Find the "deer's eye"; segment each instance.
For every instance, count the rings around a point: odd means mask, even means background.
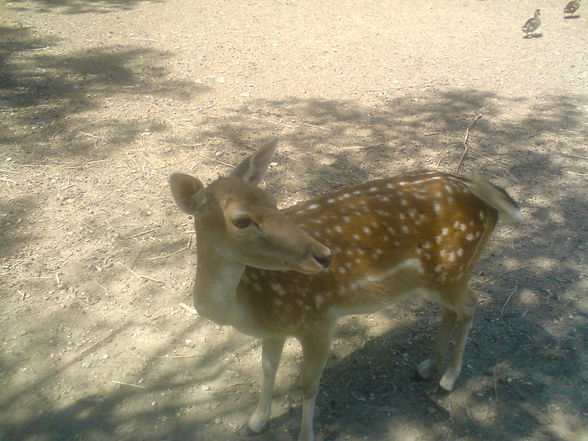
[[[233,218],[233,223],[236,227],[240,229],[244,229],[250,226],[253,222],[251,218],[246,215],[242,215],[238,217],[234,219]]]

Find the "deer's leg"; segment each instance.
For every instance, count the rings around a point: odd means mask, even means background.
[[[468,290],[468,294],[466,298],[465,303],[460,309],[458,313],[459,321],[457,328],[454,350],[446,371],[439,383],[442,388],[448,391],[452,390],[456,380],[461,372],[462,362],[468,335],[472,327],[477,299],[473,291]]]
[[[318,391],[321,376],[329,355],[331,347],[331,334],[329,331],[328,335],[314,335],[300,340],[303,351],[303,362],[301,378],[301,385],[303,397],[302,423],[298,441],[314,441],[313,422],[316,398]]]
[[[256,410],[250,418],[248,424],[250,430],[256,433],[261,432],[270,417],[271,413],[272,398],[276,375],[285,340],[283,337],[272,337],[263,339],[262,346],[262,357],[263,379],[259,401]]]
[[[440,368],[445,358],[450,338],[451,338],[457,319],[456,313],[443,306],[442,309],[442,317],[440,327],[433,346],[430,356],[418,366],[418,372],[421,377],[427,379],[436,370]]]

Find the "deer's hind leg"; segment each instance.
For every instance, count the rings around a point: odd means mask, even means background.
[[[440,369],[445,359],[449,342],[454,330],[457,319],[457,314],[446,307],[442,307],[442,317],[440,327],[433,346],[430,356],[418,366],[418,372],[421,377],[425,379],[429,378],[433,372]]]

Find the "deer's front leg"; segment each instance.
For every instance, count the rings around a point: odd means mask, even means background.
[[[331,347],[331,332],[324,335],[313,335],[312,337],[301,339],[301,343],[303,351],[303,362],[301,380],[301,385],[303,397],[303,404],[301,428],[298,441],[314,441],[313,422],[316,398],[318,391],[321,376],[329,355]]]
[[[256,410],[250,418],[248,424],[249,429],[255,433],[260,433],[270,418],[271,412],[272,398],[276,375],[285,340],[286,339],[282,337],[263,338],[262,347],[262,359],[263,377],[260,398]]]

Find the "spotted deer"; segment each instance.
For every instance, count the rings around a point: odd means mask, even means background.
[[[262,338],[263,380],[259,402],[244,431],[260,433],[270,418],[273,387],[285,339],[291,336],[299,340],[303,353],[301,380],[303,403],[299,441],[314,441],[313,418],[319,381],[328,357],[337,320],[344,315],[377,311],[401,296],[423,293],[439,303],[442,310],[441,326],[429,357],[418,366],[419,375],[425,379],[442,366],[451,336],[456,329],[455,348],[439,384],[443,389],[451,391],[462,367],[462,359],[476,304],[476,295],[468,288],[468,281],[500,215],[516,220],[523,219],[517,205],[502,188],[492,185],[478,174],[469,179],[433,171],[421,171],[369,182],[338,190],[285,209],[278,209],[274,197],[257,186],[264,177],[277,144],[275,138],[242,162],[229,176],[220,178],[206,187],[195,177],[179,173],[171,174],[170,187],[176,204],[185,212],[194,216],[197,241],[197,268],[193,296],[198,314],[222,325],[230,325],[245,333]]]

